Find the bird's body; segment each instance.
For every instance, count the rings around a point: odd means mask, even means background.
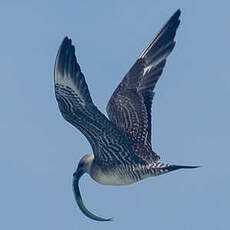
[[[137,181],[141,180],[150,176],[154,176],[162,174],[170,170],[166,168],[167,164],[162,163],[158,162],[154,162],[154,163],[148,165],[146,164],[124,164],[116,165],[112,167],[106,167],[104,168],[100,166],[96,163],[93,163],[90,169],[89,174],[96,182],[107,185],[122,185],[131,184]]]
[[[77,169],[73,176],[73,188],[76,200],[80,208],[85,215],[95,220],[102,221],[111,220],[95,216],[86,209],[82,201],[79,188],[79,179],[84,173],[88,173],[93,179],[99,183],[109,185],[121,185],[130,184],[148,177],[163,174],[181,168],[194,168],[194,166],[186,166],[166,164],[158,161],[161,158],[152,150],[151,139],[151,108],[154,95],[153,91],[166,63],[166,59],[174,47],[175,43],[174,39],[179,23],[180,10],[177,10],[158,34],[143,52],[114,92],[107,105],[107,111],[109,119],[97,109],[92,100],[86,82],[76,58],[74,46],[71,44],[71,40],[66,37],[63,41],[58,52],[55,64],[55,92],[59,107],[63,117],[82,132],[88,140],[93,150],[93,154],[85,155],[80,161]]]

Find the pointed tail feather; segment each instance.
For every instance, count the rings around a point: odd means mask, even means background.
[[[176,170],[181,169],[189,169],[198,168],[202,166],[192,166],[178,165],[170,165],[168,166],[160,169],[163,169],[165,173]]]
[[[193,166],[177,165],[172,165],[159,162],[158,161],[158,165],[151,169],[152,170],[152,174],[155,176],[161,175],[175,170],[182,169],[191,169],[201,167],[199,166]]]
[[[168,168],[174,170],[186,168],[190,169],[189,168],[191,169],[192,168],[198,168],[202,166],[191,166],[177,165],[171,165],[166,168]]]

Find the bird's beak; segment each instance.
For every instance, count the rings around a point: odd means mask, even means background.
[[[80,180],[81,176],[85,173],[81,170],[77,169],[73,174],[73,177],[76,179]]]
[[[81,177],[84,173],[82,170],[77,170],[73,175],[73,179],[72,183],[75,199],[80,209],[83,213],[84,214],[88,217],[94,220],[99,221],[110,221],[113,219],[111,218],[107,219],[99,217],[90,212],[85,206],[81,197],[81,196],[79,188],[79,181]]]

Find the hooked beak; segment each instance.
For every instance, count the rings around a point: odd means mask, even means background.
[[[75,199],[79,207],[83,214],[84,214],[88,217],[94,220],[99,221],[111,221],[112,219],[113,218],[109,218],[107,219],[99,217],[90,212],[85,206],[81,197],[80,191],[79,188],[79,181],[81,177],[84,173],[82,170],[77,170],[73,175],[73,179],[72,183]]]

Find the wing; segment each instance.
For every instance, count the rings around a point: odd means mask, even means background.
[[[110,119],[112,121],[122,130],[130,136],[138,149],[145,148],[151,149],[151,108],[154,95],[153,91],[156,84],[161,75],[166,62],[166,59],[174,47],[175,43],[174,38],[180,22],[179,18],[181,11],[177,10],[157,35],[142,53],[138,59],[125,76],[122,81],[114,92],[107,105],[107,112]],[[160,158],[152,151],[152,157],[156,159]],[[141,151],[138,155],[142,155]]]
[[[55,90],[56,97],[61,113],[65,119],[81,131],[86,136],[92,147],[96,160],[102,164],[106,165],[110,165],[114,163],[134,161],[135,156],[131,156],[132,150],[130,149],[129,140],[127,140],[112,122],[105,117],[105,115],[100,112],[94,104],[92,100],[86,83],[75,55],[75,49],[71,42],[71,40],[66,37],[63,41],[58,52],[55,63],[55,70],[54,74]]]

